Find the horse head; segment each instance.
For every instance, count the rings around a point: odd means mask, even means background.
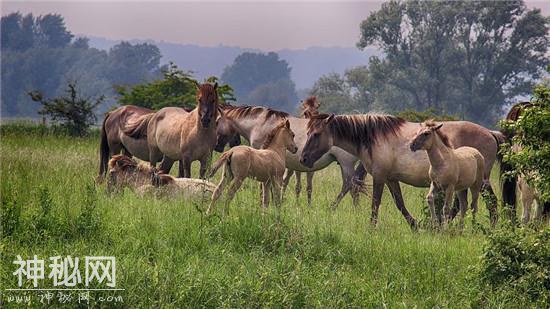
[[[330,150],[333,144],[332,134],[330,130],[330,124],[334,119],[334,115],[320,114],[309,119],[307,135],[307,140],[302,152],[300,159],[300,162],[305,166],[311,168],[317,160]]]
[[[197,106],[199,117],[200,122],[203,128],[209,128],[211,123],[215,123],[215,121],[218,115],[218,96],[217,89],[218,85],[216,82],[214,85],[207,83],[202,84],[197,84]]]

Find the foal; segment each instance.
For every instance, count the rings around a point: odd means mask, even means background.
[[[211,203],[206,213],[210,213],[214,205],[221,194],[227,182],[233,181],[228,191],[225,203],[225,211],[228,211],[228,207],[236,192],[240,187],[245,178],[250,177],[262,182],[263,207],[267,207],[269,203],[269,192],[271,191],[275,203],[278,207],[280,201],[281,187],[285,170],[286,150],[296,154],[298,149],[294,141],[294,134],[290,128],[290,122],[285,118],[278,126],[274,128],[268,136],[261,149],[257,149],[247,146],[239,146],[232,148],[226,152],[214,163],[210,177],[214,175],[219,168],[223,165],[223,174],[220,182],[213,193]]]
[[[467,209],[467,190],[470,189],[472,196],[472,200],[471,207],[473,212],[474,218],[477,211],[477,204],[479,193],[482,187],[483,182],[484,164],[484,158],[478,150],[474,148],[465,146],[454,149],[445,135],[438,130],[444,125],[442,124],[437,125],[432,121],[428,121],[421,124],[421,127],[412,140],[410,147],[411,151],[416,151],[420,149],[426,150],[430,161],[429,175],[431,182],[430,188],[427,198],[434,224],[438,223],[434,203],[434,192],[436,189],[445,191],[445,200],[443,209],[444,223],[449,220],[450,208],[452,204],[454,192],[458,192],[459,203],[460,207],[460,226],[463,227],[465,214]]]

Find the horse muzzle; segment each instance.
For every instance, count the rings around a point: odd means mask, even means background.
[[[313,166],[313,162],[309,156],[307,154],[303,153],[302,152],[302,156],[300,158],[300,163],[305,166],[309,168],[312,168]]]

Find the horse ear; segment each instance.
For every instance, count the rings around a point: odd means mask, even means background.
[[[331,122],[334,118],[334,116],[336,115],[332,114],[327,118],[325,120],[325,124],[327,124]]]
[[[290,123],[288,119],[286,119],[285,123],[285,127],[289,129],[290,129]]]
[[[214,90],[217,90],[218,86],[218,84],[216,81],[214,85]]]
[[[439,130],[443,125],[443,123],[441,123],[435,127],[434,130]]]

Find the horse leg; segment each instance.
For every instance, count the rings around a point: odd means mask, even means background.
[[[269,205],[269,201],[270,185],[270,181],[267,181],[262,183],[262,205],[264,209],[267,209]]]
[[[523,224],[527,224],[529,222],[531,215],[531,210],[534,198],[534,196],[531,191],[530,188],[527,188],[524,183],[520,180],[519,185],[520,193],[523,207],[522,222]],[[537,211],[538,213],[538,208]]]
[[[205,177],[209,163],[208,165],[209,160],[210,162],[209,158],[204,158],[200,160],[200,168],[199,175],[200,179],[205,179]]]
[[[215,189],[212,195],[211,202],[206,213],[209,214],[213,208],[217,200],[218,200],[222,193],[228,181],[229,176],[224,173],[222,176],[221,180],[217,187]],[[230,178],[229,181],[231,181]]]
[[[295,172],[289,169],[286,169],[284,174],[283,176],[282,191],[283,197],[284,195],[287,187],[290,180],[290,179],[294,173]]]
[[[163,173],[169,174],[172,167],[175,161],[171,159],[166,156],[164,156],[161,162],[160,167],[160,172]]]
[[[383,194],[384,182],[376,181],[378,180],[373,180],[373,186],[372,205],[371,224],[376,225],[377,223],[378,214],[379,208],[381,202],[382,194]]]
[[[273,197],[273,201],[276,207],[279,209],[281,205],[281,185],[280,181],[272,181],[271,185],[271,189]]]
[[[178,167],[178,178],[183,178],[184,176],[184,172],[183,161],[181,160],[179,160]]]
[[[445,199],[443,209],[443,220],[445,225],[449,223],[450,217],[450,206],[453,200],[454,192],[454,187],[453,185],[449,185],[445,190]]]
[[[410,226],[412,230],[416,230],[417,226],[416,221],[408,211],[405,206],[403,199],[402,194],[399,183],[398,181],[388,181],[387,184],[395,203],[397,207],[401,212]]]
[[[464,219],[466,214],[468,202],[467,199],[467,195],[468,191],[466,190],[462,190],[457,193],[457,196],[459,200],[460,212],[460,228],[463,229],[464,225]],[[475,211],[474,210],[472,211],[474,220],[475,220]],[[474,206],[474,198],[472,201],[472,210]],[[472,191],[472,196],[473,194],[473,189]],[[475,207],[477,208],[477,204]]]
[[[359,191],[352,188],[352,180],[354,176],[354,172],[353,165],[351,167],[344,164],[340,163],[341,174],[342,178],[342,186],[340,191],[335,201],[332,203],[331,207],[334,211],[336,209],[341,201],[347,193],[351,190],[351,193],[353,201],[353,205],[356,207],[358,206],[359,198],[358,200]]]
[[[436,189],[434,183],[432,182],[428,193],[426,197],[426,200],[429,206],[433,225],[435,227],[439,225],[439,220],[435,209],[434,192]]]
[[[190,160],[186,158],[182,158],[180,161],[180,165],[182,166],[183,172],[183,178],[190,178],[191,176],[191,162]]]
[[[243,182],[244,179],[240,178],[235,178],[234,182],[231,184],[228,190],[225,206],[224,210],[227,215],[229,211],[229,205],[238,190],[241,186]]]
[[[308,172],[306,173],[307,183],[307,195],[308,207],[311,207],[312,191],[312,184],[314,173],[312,172]]]
[[[296,179],[295,193],[297,204],[298,202],[301,191],[301,172],[295,171]]]

